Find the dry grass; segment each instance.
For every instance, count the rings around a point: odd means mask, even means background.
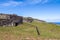
[[[43,23],[36,22],[34,22],[30,24],[32,24],[38,26],[40,33],[40,35],[38,37],[36,30],[34,26],[30,25],[28,24],[30,23],[24,23],[16,27],[0,27],[0,40],[60,40],[60,26],[54,25],[55,24],[50,24],[42,22]]]

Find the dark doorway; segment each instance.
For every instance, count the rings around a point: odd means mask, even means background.
[[[18,23],[15,23],[15,26],[18,26]]]

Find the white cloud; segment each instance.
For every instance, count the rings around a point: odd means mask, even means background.
[[[19,2],[11,0],[5,3],[1,4],[0,5],[1,6],[18,6],[18,5],[22,6],[32,4],[36,4],[41,3],[39,4],[44,4],[48,2],[48,0],[27,0],[23,2],[24,1],[19,1]]]
[[[39,4],[37,3],[43,4],[48,2],[48,0],[28,0],[26,1],[30,4]]]
[[[41,2],[43,0],[30,0],[31,5],[32,4],[36,4]]]
[[[20,5],[24,2],[20,2],[10,1],[9,2],[1,4],[0,5],[3,6],[15,6]]]

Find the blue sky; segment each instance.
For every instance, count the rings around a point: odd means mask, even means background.
[[[0,0],[0,13],[12,14],[16,14],[22,16],[29,17],[27,16],[35,18],[42,20],[44,20],[50,22],[60,22],[60,0]]]

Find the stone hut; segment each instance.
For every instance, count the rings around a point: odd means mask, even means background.
[[[22,16],[18,16],[14,14],[10,15],[12,14],[0,14],[0,26],[16,26],[23,23],[23,17]]]

